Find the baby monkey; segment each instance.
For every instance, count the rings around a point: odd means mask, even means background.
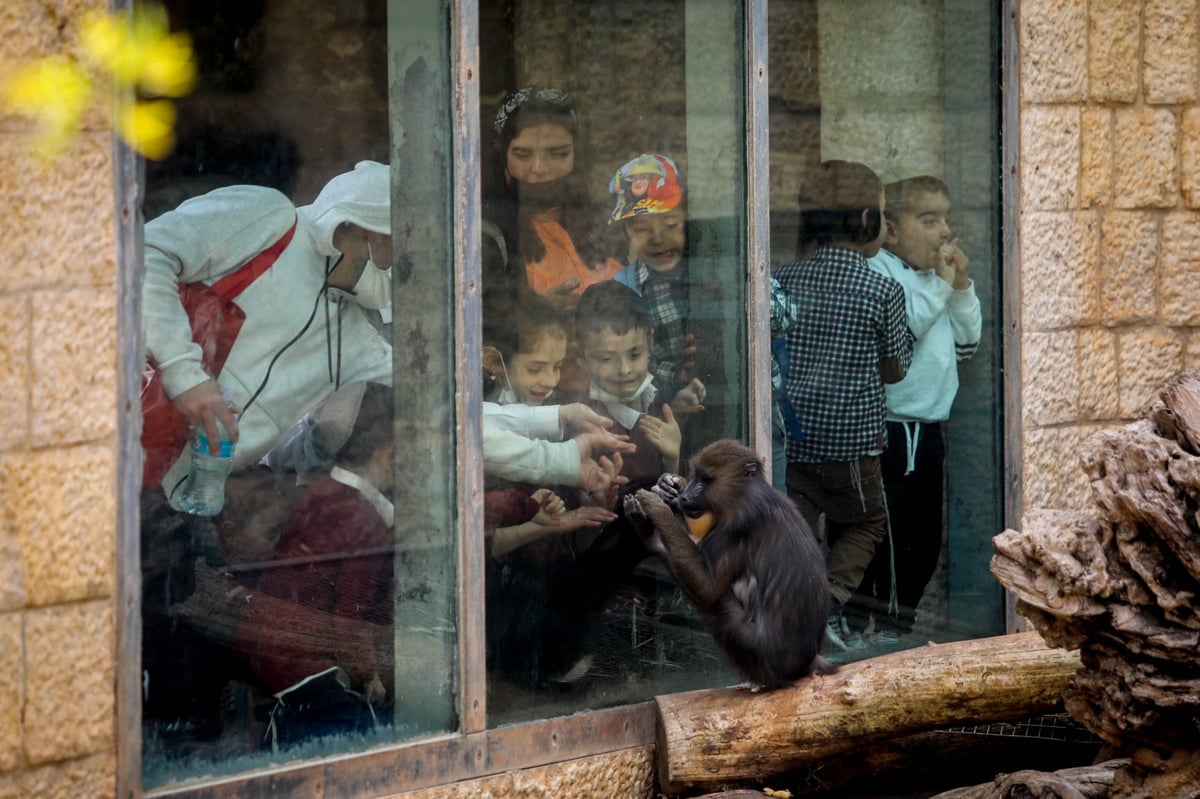
[[[701,613],[712,634],[740,674],[756,688],[778,688],[812,673],[825,674],[837,670],[819,655],[824,638],[830,599],[824,559],[815,538],[792,501],[772,487],[764,477],[762,461],[753,450],[727,438],[708,445],[692,459],[690,479],[664,473],[653,490],[640,490],[624,499],[624,510],[650,550],[664,559],[677,582]]]

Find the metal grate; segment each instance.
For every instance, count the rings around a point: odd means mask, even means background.
[[[977,725],[967,725],[939,730],[940,733],[1026,738],[1075,743],[1100,743],[1101,739],[1066,713],[1053,713],[1015,722],[999,722]]]

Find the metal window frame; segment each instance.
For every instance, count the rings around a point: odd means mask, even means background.
[[[1001,4],[1001,85],[1002,99],[1000,111],[1001,160],[1001,226],[1002,290],[1001,307],[1003,376],[1002,381],[1004,466],[1003,471],[1003,519],[1005,528],[1020,529],[1024,507],[1023,478],[1021,348],[1023,336],[1021,323],[1020,170],[1020,0],[1004,0]],[[1015,596],[1004,589],[1005,624],[1006,633],[1029,629],[1029,623],[1015,612]]]
[[[145,795],[159,797],[309,796],[370,797],[435,786],[654,744],[656,715],[650,702],[487,730],[482,541],[474,532],[481,528],[482,464],[480,427],[463,422],[479,405],[479,348],[464,343],[456,369],[462,390],[457,393],[458,565],[458,705],[460,729],[454,733],[267,769],[227,778],[189,781],[186,785],[142,791],[141,713],[140,438],[140,379],[144,349],[141,333],[142,230],[140,208],[145,184],[141,159],[118,141],[114,143],[118,260],[119,406],[117,566],[116,797],[132,799]],[[769,211],[767,113],[767,0],[743,0],[744,98],[747,217],[747,321],[752,443],[764,454],[771,448],[769,342]],[[478,0],[452,0],[450,7],[454,86],[454,211],[461,234],[453,245],[456,261],[467,266],[456,273],[456,294],[465,300],[454,331],[460,343],[478,339],[481,207],[479,183]],[[131,8],[132,0],[110,0],[114,10]]]

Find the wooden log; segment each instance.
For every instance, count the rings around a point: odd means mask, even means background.
[[[1128,764],[1128,760],[1114,760],[1090,766],[1062,770],[1054,772],[1019,771],[1012,774],[1001,774],[991,783],[970,787],[960,788],[938,794],[930,799],[1012,799],[1016,797],[1067,797],[1071,799],[1106,799],[1110,794],[1117,773]]]
[[[1049,712],[1061,706],[1062,692],[1080,664],[1076,654],[1047,647],[1036,632],[921,647],[843,666],[836,674],[807,678],[790,687],[769,692],[753,693],[737,688],[695,691],[658,697],[657,750],[659,778],[664,792],[671,794],[687,789],[704,789],[756,782],[815,763],[824,758],[884,739],[965,723],[1004,721]]]

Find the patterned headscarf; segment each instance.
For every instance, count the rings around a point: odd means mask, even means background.
[[[497,142],[503,144],[513,137],[507,131],[511,122],[523,108],[531,104],[531,109],[568,115],[573,128],[576,123],[576,113],[570,95],[562,89],[533,86],[527,86],[508,93],[497,110],[493,122],[493,130]]]

